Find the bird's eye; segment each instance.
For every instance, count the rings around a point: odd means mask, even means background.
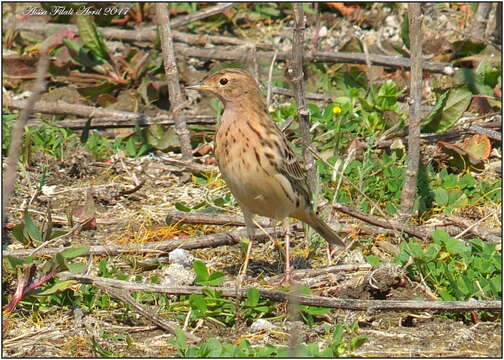
[[[221,85],[226,85],[228,83],[228,79],[226,78],[221,78],[219,81]]]

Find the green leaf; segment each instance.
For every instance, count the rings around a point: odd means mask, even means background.
[[[47,289],[42,290],[40,289],[34,290],[29,292],[27,295],[34,296],[47,296],[67,289],[76,284],[78,284],[78,282],[74,280],[66,280],[68,281],[56,282],[54,285]]]
[[[416,242],[409,242],[407,245],[408,252],[414,257],[416,258],[420,258],[422,257],[424,253],[422,248],[421,245]]]
[[[223,349],[222,345],[218,340],[214,338],[210,338],[207,343],[207,347],[208,351],[206,355],[206,357],[220,357],[222,353]]]
[[[378,256],[374,255],[368,255],[366,258],[366,260],[369,264],[373,266],[377,266],[381,264],[382,262],[380,258]]]
[[[333,333],[332,340],[335,345],[339,345],[342,342],[343,338],[343,327],[341,324],[337,324]]]
[[[177,210],[185,212],[190,212],[191,210],[191,208],[180,202],[176,202],[175,205],[174,205]]]
[[[502,279],[500,274],[497,274],[497,275],[491,278],[489,283],[495,293],[495,297],[501,297],[502,287]]]
[[[434,198],[437,204],[441,206],[447,206],[448,204],[448,191],[443,188],[439,188],[434,191],[435,196],[434,197]]]
[[[368,339],[366,335],[358,335],[360,336],[353,337],[350,341],[350,348],[351,350],[355,350],[362,346],[367,340]]]
[[[96,85],[78,87],[77,90],[80,95],[93,102],[97,101],[99,96],[103,94],[110,94],[120,86],[114,82],[104,81]]]
[[[24,228],[23,230],[25,235],[27,235],[35,242],[40,243],[42,239],[42,236],[39,230],[34,224],[30,215],[28,211],[25,211],[24,214],[23,218]]]
[[[207,278],[209,279],[203,282],[202,283],[202,284],[210,286],[217,286],[221,285],[224,281],[225,279],[225,275],[221,272],[214,272]]]
[[[448,233],[442,230],[434,230],[431,235],[433,239],[433,241],[439,244],[444,244],[448,239],[450,237]]]
[[[181,351],[185,351],[187,349],[186,342],[186,336],[183,330],[182,330],[178,328],[176,330],[175,328],[176,340],[175,344],[183,356],[185,354]]]
[[[409,29],[409,19],[407,14],[404,14],[402,21],[401,27],[401,31],[400,35],[403,42],[407,49],[410,49]]]
[[[457,239],[456,239],[449,236],[445,238],[445,244],[447,251],[451,254],[460,255],[464,253],[467,249],[463,242]]]
[[[193,264],[193,270],[195,271],[196,275],[195,283],[198,284],[207,281],[209,277],[209,274],[206,266],[203,262],[199,261],[195,261]]]
[[[17,268],[21,268],[22,269],[24,265],[31,262],[31,260],[27,262],[27,259],[24,259],[12,256],[6,256],[4,259],[4,263],[9,270],[13,271]]]
[[[180,147],[180,143],[177,135],[173,127],[168,128],[165,130],[159,125],[155,124],[150,126],[147,132],[147,141],[150,145],[159,150],[163,151],[167,151],[176,149]]]
[[[83,256],[88,254],[90,250],[90,246],[83,246],[79,247],[71,247],[64,250],[59,253],[63,258],[67,259],[71,259],[76,257]]]
[[[329,308],[320,307],[314,306],[303,306],[303,310],[307,313],[311,315],[322,315],[326,314],[332,310]]]
[[[17,240],[24,245],[26,245],[30,242],[28,240],[24,235],[24,224],[22,223],[18,224],[17,224],[12,231],[12,234],[15,238]]]
[[[80,38],[85,46],[92,51],[95,56],[101,60],[106,60],[107,62],[112,63],[106,47],[104,39],[101,33],[98,29],[94,21],[92,16],[84,15],[76,15],[75,18],[76,24],[79,30],[79,34]]]
[[[137,150],[134,141],[132,137],[131,137],[127,140],[125,151],[126,149],[126,155],[129,157],[135,157],[137,153]]]
[[[457,57],[463,57],[475,54],[477,54],[483,50],[486,46],[486,44],[482,42],[476,42],[469,40],[462,40],[458,41],[454,41],[452,45],[455,53]]]
[[[84,48],[76,42],[67,38],[63,38],[63,43],[67,48],[69,54],[73,61],[83,66],[92,68],[100,64],[100,62],[94,59],[93,59],[92,55],[89,50]]]
[[[247,294],[246,305],[252,307],[254,307],[258,305],[260,297],[260,294],[258,290],[254,288],[250,288],[249,290],[248,288]]]
[[[473,93],[464,86],[456,88],[453,88],[448,91],[446,100],[444,100],[444,94],[441,96],[436,105],[427,118],[423,126],[423,130],[431,132],[441,133],[449,129],[457,122],[469,105]],[[441,105],[444,101],[446,101],[441,111],[439,111],[438,103]]]
[[[464,188],[472,188],[476,186],[477,184],[477,182],[473,176],[469,174],[465,174],[460,180],[460,185]]]
[[[85,264],[78,263],[72,264],[74,263],[68,263],[67,266],[68,270],[73,273],[76,274],[84,273],[86,271],[87,267]]]
[[[207,304],[206,304],[204,296],[197,294],[191,294],[189,298],[189,303],[193,309],[198,310],[202,312],[202,315],[206,313],[208,310]]]

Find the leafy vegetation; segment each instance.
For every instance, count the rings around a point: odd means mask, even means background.
[[[233,344],[221,343],[217,338],[210,338],[205,342],[197,346],[190,347],[186,344],[184,332],[177,331],[176,339],[171,339],[170,344],[176,347],[181,357],[197,358],[230,357],[273,358],[283,358],[291,356],[301,357],[338,357],[349,354],[360,347],[368,338],[362,335],[354,336],[348,341],[344,339],[345,328],[340,324],[335,326],[330,343],[321,350],[318,344],[313,343],[309,344],[301,344],[297,348],[292,350],[287,347],[270,345],[254,347],[246,340],[241,341],[238,345]],[[352,331],[352,327],[346,329],[348,333]]]
[[[425,247],[413,240],[399,244],[401,251],[394,261],[402,266],[411,261],[413,262],[407,268],[410,278],[418,280],[424,279],[428,285],[432,287],[441,298],[446,301],[475,299],[486,300],[502,298],[502,272],[501,255],[496,248],[496,244],[483,242],[479,239],[472,239],[467,246],[461,240],[451,237],[444,231],[437,230],[432,233],[433,242]]]
[[[57,279],[60,271],[79,273],[88,270],[100,277],[161,285],[165,267],[161,261],[147,270],[137,265],[146,254],[85,257],[90,247],[77,244],[116,241],[109,234],[139,227],[161,226],[166,203],[183,212],[222,213],[237,206],[218,173],[194,173],[189,183],[173,185],[181,170],[150,168],[157,159],[152,154],[179,152],[180,145],[173,126],[135,124],[131,130],[91,130],[91,119],[80,133],[60,126],[60,120],[71,120],[67,115],[56,115],[25,127],[13,205],[7,208],[9,218],[3,230],[16,248],[32,249],[63,244],[67,248],[51,256],[3,257],[4,310],[12,323],[6,323],[4,337],[12,339],[19,336],[8,330],[19,324],[36,324],[39,330],[55,311],[80,308],[89,314],[113,323],[137,324],[137,311],[92,285]],[[419,226],[440,216],[463,216],[476,208],[479,212],[469,220],[477,222],[491,215],[502,201],[502,178],[490,168],[501,155],[501,141],[486,135],[470,133],[469,127],[489,119],[502,109],[502,76],[501,49],[488,40],[470,39],[466,35],[479,4],[437,3],[424,9],[424,54],[434,55],[429,61],[451,62],[455,70],[454,75],[424,72],[422,133],[425,138],[412,221]],[[403,68],[325,62],[316,60],[304,62],[305,90],[326,100],[308,102],[313,147],[316,151],[320,196],[315,202],[338,202],[374,215],[394,217],[398,212],[408,159],[406,148],[410,73]],[[38,52],[47,45],[50,56],[47,91],[41,99],[147,114],[151,118],[171,110],[159,39],[136,41],[112,39],[104,30],[148,29],[153,23],[155,10],[150,3],[129,4],[116,14],[47,16],[51,23],[74,24],[78,27],[59,29],[50,32],[6,29],[3,44],[5,51],[3,82],[4,95],[17,100],[31,86]],[[211,287],[222,286],[236,264],[219,264],[210,272],[203,260],[194,262],[195,285],[206,287],[201,294],[176,296],[142,291],[131,292],[137,301],[182,326],[202,331],[218,329],[239,332],[241,341],[212,338],[190,347],[180,331],[167,347],[184,357],[287,357],[295,350],[298,357],[350,357],[367,339],[359,334],[358,323],[327,326],[340,320],[337,311],[317,306],[298,305],[299,317],[318,339],[293,349],[280,345],[254,345],[243,337],[249,326],[258,319],[280,322],[287,319],[286,305],[261,298],[259,290],[251,287],[242,299],[229,298]],[[366,252],[382,235],[347,234],[362,245],[347,251],[361,251],[368,263],[377,266],[391,260],[406,269],[409,279],[427,284],[441,300],[501,300],[501,247],[474,237],[454,238],[441,231],[434,231],[432,243],[426,244],[405,235],[391,240],[399,247],[399,254],[382,257],[380,251]],[[307,21],[307,48],[313,53],[329,51],[364,52],[366,43],[370,54],[410,55],[408,18],[403,4],[319,3],[315,6],[307,3],[303,5]],[[284,53],[290,51],[293,9],[291,3],[243,3],[214,15],[174,28],[179,34],[231,36],[257,43],[257,50],[243,47],[244,68],[258,68],[261,82],[264,86],[271,64],[262,53],[277,50]],[[108,217],[98,228],[83,228],[71,235],[73,201],[82,197],[81,188],[99,186],[105,181],[120,185],[121,178],[136,179],[145,175],[147,185],[138,196],[115,196],[116,190],[95,193],[99,210],[92,215]],[[136,333],[116,333],[112,326],[81,342],[88,352],[75,356],[125,357],[135,348]],[[292,98],[273,93],[269,113],[279,125],[291,124],[284,130],[300,156],[301,152],[297,105]],[[213,59],[192,57],[178,63],[181,84],[191,84],[224,65]],[[190,125],[192,144],[197,161],[213,165],[214,159],[198,147],[212,140],[214,125]],[[70,177],[62,168],[82,153],[90,153],[98,170],[90,177]],[[302,252],[315,268],[327,264],[323,248],[314,240],[308,248],[298,239],[291,244],[294,252]],[[20,115],[6,104],[2,116],[2,152],[8,155],[13,128]],[[280,55],[273,64],[271,84],[285,89],[292,88],[288,62]],[[170,3],[171,20],[214,6],[206,3]],[[218,121],[224,106],[218,99],[191,98],[194,113],[210,108]],[[215,227],[183,224],[169,220],[165,221],[182,236],[217,231]],[[195,47],[219,52],[220,43],[182,40],[176,36],[176,49]],[[439,26],[437,18],[444,18],[444,24],[451,36],[431,30]],[[341,44],[335,33],[353,29]],[[371,42],[363,37],[369,30],[381,37]],[[15,356],[40,356],[34,348]],[[317,290],[301,287],[301,294],[308,295]],[[82,4],[66,4],[66,8],[78,9]],[[41,8],[50,11],[51,3],[41,3]],[[93,4],[93,8],[105,10],[107,5]],[[201,259],[211,259],[213,255],[196,255]],[[58,185],[57,193],[45,190]],[[108,343],[122,343],[120,350]],[[59,90],[69,96],[54,95]],[[260,243],[261,257],[266,252]],[[16,19],[23,19],[18,9]]]

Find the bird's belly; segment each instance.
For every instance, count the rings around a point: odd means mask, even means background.
[[[237,153],[241,156],[233,156],[222,159],[217,159],[223,178],[234,196],[239,203],[253,213],[262,216],[273,218],[280,220],[290,215],[293,210],[294,206],[291,200],[285,193],[285,191],[291,191],[290,185],[285,177],[277,172],[267,161],[265,157],[259,154],[261,161],[258,162],[254,151],[243,152],[236,143],[236,147],[230,148],[230,153]]]

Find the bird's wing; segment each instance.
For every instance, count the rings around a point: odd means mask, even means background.
[[[291,148],[285,136],[282,136],[283,142],[283,153],[282,160],[279,167],[279,172],[283,175],[288,178],[294,190],[303,196],[307,204],[311,204],[311,198],[307,183],[307,177],[306,170],[302,166],[299,161],[296,155]]]

